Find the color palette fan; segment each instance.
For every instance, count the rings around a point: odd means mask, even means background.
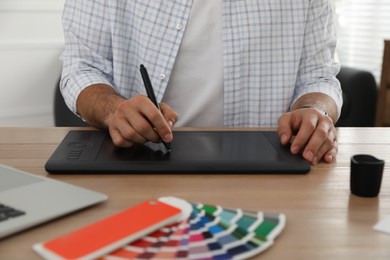
[[[171,205],[181,208],[185,213],[181,221],[162,228],[100,259],[108,260],[129,259],[225,259],[246,259],[254,256],[262,252],[271,246],[275,238],[280,234],[284,227],[286,222],[285,215],[281,214],[269,214],[261,212],[248,211],[240,209],[230,209],[219,206],[207,205],[199,203],[188,202],[174,197],[164,197],[159,200]]]

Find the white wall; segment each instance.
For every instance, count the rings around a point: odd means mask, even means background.
[[[62,51],[64,45],[61,21],[61,17],[64,0],[0,0],[0,126],[54,126],[53,111],[54,89],[60,74],[61,64],[58,58]]]

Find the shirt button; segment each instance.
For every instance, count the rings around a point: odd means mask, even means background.
[[[182,24],[178,23],[176,26],[177,31],[178,30],[181,30],[182,28]]]
[[[160,78],[161,80],[165,79],[166,75],[165,77],[165,74],[160,74]]]

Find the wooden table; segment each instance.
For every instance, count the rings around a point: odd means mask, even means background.
[[[70,128],[0,128],[0,162],[16,168],[95,190],[106,194],[110,197],[107,202],[53,221],[7,238],[0,240],[0,259],[40,259],[31,248],[34,243],[52,238],[101,219],[150,198],[170,195],[193,201],[220,205],[225,207],[238,208],[286,214],[287,226],[271,248],[259,255],[257,259],[390,259],[390,235],[372,229],[379,219],[390,217],[390,128],[338,128],[339,154],[336,162],[330,165],[322,163],[312,168],[310,174],[300,175],[248,175],[244,174],[230,175],[100,175],[48,175],[44,169],[45,162]],[[349,186],[350,158],[353,154],[371,154],[386,161],[381,191],[377,198],[363,198],[351,195]]]

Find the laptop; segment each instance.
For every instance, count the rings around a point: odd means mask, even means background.
[[[61,216],[106,200],[107,196],[103,194],[79,187],[44,177],[31,174],[0,164],[0,239]]]
[[[162,143],[136,144],[129,148],[119,148],[114,145],[107,131],[95,130],[72,130],[65,137],[45,164],[45,169],[50,173],[72,174],[87,173],[169,173],[267,173],[306,173],[310,171],[310,164],[299,155],[291,155],[288,146],[281,145],[277,133],[272,131],[174,131],[174,138],[169,152]]]

